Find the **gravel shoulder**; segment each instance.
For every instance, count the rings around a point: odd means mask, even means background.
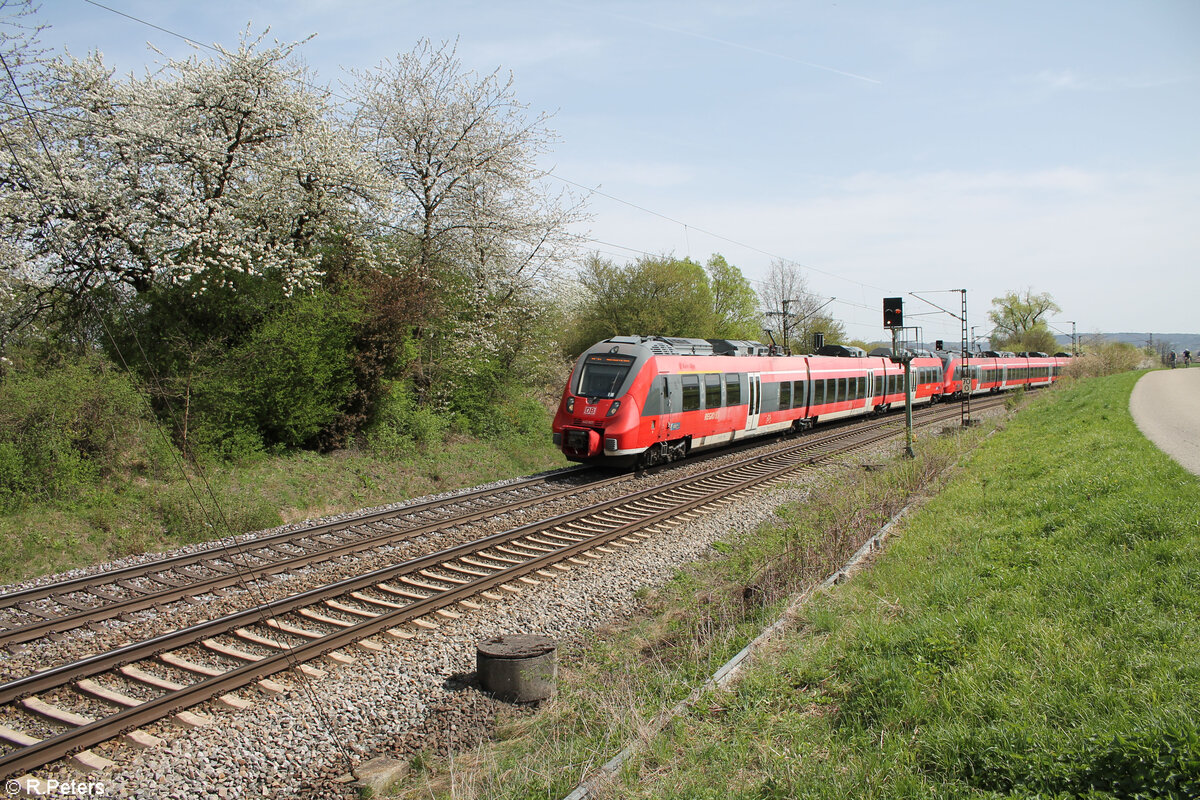
[[[1172,370],[1158,370],[1147,373],[1136,384],[1130,399],[1130,411],[1138,427],[1147,438],[1186,469],[1196,475],[1200,475],[1200,368],[1179,368]]]

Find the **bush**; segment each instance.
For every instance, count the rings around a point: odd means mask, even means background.
[[[354,326],[358,313],[349,300],[322,292],[294,299],[278,313],[265,317],[243,341],[214,363],[201,368],[193,379],[187,400],[194,416],[188,435],[191,450],[223,458],[237,458],[276,446],[287,448],[314,446],[322,431],[339,417],[355,385],[352,367]]]
[[[1139,368],[1145,359],[1144,353],[1132,345],[1121,342],[1099,342],[1089,346],[1086,354],[1071,361],[1065,372],[1067,376],[1078,378],[1099,377],[1121,373]]]
[[[414,449],[423,450],[442,441],[449,426],[447,419],[429,407],[418,403],[414,388],[409,381],[394,381],[387,384],[387,391],[380,405],[374,422],[366,433],[367,441],[372,450],[383,455],[401,455]]]
[[[24,372],[9,373],[0,384],[0,509],[12,510],[36,501],[76,498],[89,491],[97,480],[113,476],[134,477],[161,474],[170,465],[171,451],[156,427],[147,400],[124,373],[99,356],[90,356],[39,374]]]

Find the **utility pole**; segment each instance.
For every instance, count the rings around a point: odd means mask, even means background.
[[[792,301],[785,297],[782,301],[782,325],[784,352],[790,354],[788,339],[788,322],[789,316],[788,307]]]

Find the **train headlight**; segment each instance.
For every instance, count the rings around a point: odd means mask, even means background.
[[[572,396],[567,399],[566,404],[566,409],[568,413],[573,413],[575,404],[575,398],[576,397]]]
[[[617,400],[612,403],[606,415],[608,417],[614,416],[620,408],[621,404],[621,400]]]

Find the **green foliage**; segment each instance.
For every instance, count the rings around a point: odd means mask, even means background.
[[[67,362],[42,372],[10,371],[0,383],[0,509],[11,510],[33,503],[77,498],[92,490],[94,483],[108,478],[157,475],[169,466],[172,453],[157,431],[146,399],[128,377],[98,355]]]
[[[190,487],[173,466],[160,477],[137,475],[126,481],[110,480],[67,504],[57,499],[28,504],[24,509],[0,514],[0,583],[91,564],[134,553],[152,552],[176,545],[208,539],[233,531],[240,532],[382,504],[567,465],[546,435],[521,441],[521,446],[449,437],[437,448],[376,455],[366,448],[351,448],[329,455],[300,451],[204,465],[204,482],[192,475]],[[210,489],[221,509],[214,510]]]
[[[1031,288],[1020,292],[1010,292],[1002,297],[992,298],[993,307],[989,314],[989,318],[995,326],[991,341],[994,349],[1018,351],[1031,351],[1053,353],[1058,349],[1056,339],[1049,329],[1045,317],[1061,310],[1048,293],[1034,294]]]
[[[1137,728],[1127,733],[1091,737],[1076,755],[1066,761],[1071,765],[1065,778],[1046,787],[1046,792],[1063,791],[1077,795],[1093,792],[1105,792],[1115,798],[1146,798],[1150,797],[1189,798],[1200,797],[1200,729],[1195,720],[1184,720],[1177,724]]]
[[[751,285],[738,268],[728,263],[722,255],[714,254],[706,264],[712,298],[714,326],[709,338],[723,338],[735,340],[759,340],[762,329],[761,318],[757,310],[758,297]]]
[[[271,528],[281,524],[280,512],[268,499],[243,487],[221,488],[216,502],[204,491],[197,494],[196,484],[174,483],[163,487],[154,493],[150,512],[160,528],[162,540],[183,544],[209,541],[230,535]]]
[[[441,442],[448,428],[448,422],[445,415],[440,415],[428,406],[418,404],[412,384],[406,381],[394,381],[387,384],[387,391],[372,425],[366,432],[366,439],[370,448],[380,455],[401,455],[415,449],[423,450]]]
[[[208,364],[202,364],[191,380],[188,402],[190,413],[188,442],[194,452],[227,458],[244,456],[272,446],[295,447],[313,443],[326,425],[335,420],[352,386],[350,340],[354,313],[337,305],[328,295],[303,298],[287,311],[268,319],[242,343]]]
[[[718,277],[722,319],[714,305],[714,291],[704,267],[694,261],[665,256],[655,258],[645,257],[623,267],[594,255],[581,268],[579,282],[585,293],[579,301],[564,342],[567,353],[578,353],[595,342],[615,335],[638,334],[705,338],[714,337],[719,330],[742,331],[746,312],[743,290],[749,288],[738,271],[717,255],[710,262],[710,268]]]

